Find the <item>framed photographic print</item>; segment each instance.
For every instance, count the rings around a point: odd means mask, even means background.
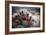
[[[38,32],[44,32],[44,18],[45,16],[44,13],[45,15],[44,11],[44,9],[45,11],[44,6],[45,8],[44,3],[34,2],[22,2],[18,1],[20,2],[16,1],[6,1],[5,8],[5,20],[6,18],[5,23],[6,21],[5,26],[5,31],[6,33],[4,34],[10,34],[23,33],[31,33],[35,32],[33,33]]]

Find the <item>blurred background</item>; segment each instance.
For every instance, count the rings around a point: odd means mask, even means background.
[[[5,18],[5,1],[20,1],[31,2],[37,2],[41,3],[41,2],[45,3],[45,8],[46,8],[46,0],[1,0],[0,3],[0,17],[1,15],[0,19],[1,23],[0,21],[0,35],[5,35],[5,20],[4,22]],[[23,34],[25,33],[21,34],[8,34],[11,35],[46,35],[46,22],[45,23],[45,32],[43,33],[44,32],[40,33],[41,32],[37,33],[27,33]],[[45,9],[45,13],[46,13],[46,9]],[[44,15],[46,16],[46,14]],[[44,20],[46,21],[46,19]],[[46,17],[45,17],[45,18],[46,18]]]

